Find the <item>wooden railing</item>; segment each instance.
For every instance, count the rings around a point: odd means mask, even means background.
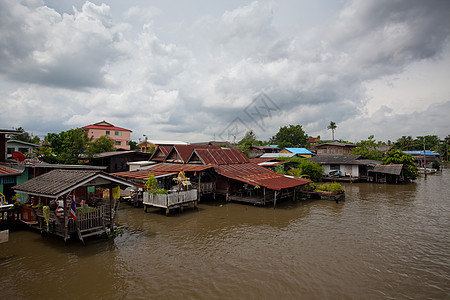
[[[80,231],[88,230],[92,228],[96,228],[104,226],[105,206],[106,205],[102,205],[95,208],[91,207],[81,207],[77,208],[76,215],[76,220],[78,227]]]
[[[153,194],[146,192],[143,193],[143,204],[148,205],[166,208],[177,205],[194,201],[198,200],[198,192],[195,188],[193,190],[177,192],[166,194]]]

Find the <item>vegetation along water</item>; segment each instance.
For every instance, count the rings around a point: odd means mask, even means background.
[[[261,299],[387,299],[445,299],[450,293],[450,184],[450,171],[447,165],[439,172],[426,178],[420,177],[411,184],[394,185],[361,183],[345,184],[346,201],[338,203],[322,200],[299,202],[288,201],[280,203],[275,209],[212,201],[201,202],[198,209],[168,216],[155,211],[148,213],[124,204],[119,211],[119,223],[123,226],[123,234],[113,239],[90,240],[85,247],[75,239],[66,247],[60,239],[49,237],[42,238],[38,233],[29,231],[11,231],[9,242],[0,244],[0,299],[71,298],[126,298]]]

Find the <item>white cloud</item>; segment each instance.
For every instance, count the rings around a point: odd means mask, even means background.
[[[153,137],[192,140],[210,139],[221,132],[234,118],[240,117],[263,139],[269,139],[281,126],[300,123],[309,134],[327,136],[326,127],[332,119],[338,124],[337,137],[350,140],[365,138],[375,132],[387,139],[396,134],[413,135],[420,130],[407,118],[443,113],[435,108],[450,101],[449,89],[443,78],[448,78],[450,22],[446,15],[449,5],[446,1],[425,2],[421,1],[351,1],[339,12],[325,14],[329,19],[307,30],[283,30],[278,26],[281,16],[275,14],[286,10],[285,3],[263,1],[247,2],[239,7],[231,6],[220,14],[204,12],[193,23],[185,24],[189,17],[175,24],[161,22],[170,10],[157,7],[114,3],[97,5],[88,1],[67,14],[35,2],[31,5],[0,0],[0,75],[0,95],[9,106],[1,113],[0,126],[10,128],[12,123],[44,133],[51,126],[57,131],[105,120],[133,130],[135,138],[145,134]],[[246,117],[244,110],[261,92],[265,92],[282,110],[266,120],[264,129],[259,128]],[[398,121],[407,123],[408,134],[395,130],[384,132]],[[19,118],[12,118],[12,103],[20,103]],[[420,72],[437,73],[424,78]],[[448,120],[436,124],[448,128]],[[160,38],[165,29],[171,33]],[[424,80],[428,86],[418,88]]]

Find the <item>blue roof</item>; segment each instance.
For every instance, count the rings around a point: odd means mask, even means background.
[[[311,152],[305,148],[283,148],[290,152],[296,154],[312,154],[312,152]]]
[[[402,151],[402,152],[412,155],[424,155],[424,151]],[[440,154],[436,152],[432,152],[429,150],[425,150],[425,155],[429,155],[440,156]]]

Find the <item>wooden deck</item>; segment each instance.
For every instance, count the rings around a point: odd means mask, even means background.
[[[146,192],[143,193],[143,199],[144,211],[148,212],[147,211],[147,207],[155,207],[167,210],[166,211],[166,215],[169,215],[170,209],[179,208],[193,204],[196,208],[198,200],[198,190],[192,189],[193,190],[185,191],[175,192],[167,194],[153,194]]]
[[[48,226],[43,213],[43,207],[33,208],[33,212],[37,221],[35,222],[30,222],[30,226],[38,230],[43,234],[50,234],[70,239],[70,235],[76,234],[84,245],[84,238],[95,235],[108,234],[107,228],[113,231],[114,223],[119,204],[119,200],[114,200],[111,207],[108,199],[96,198],[98,205],[95,207],[77,207],[76,214],[76,220],[68,218],[70,206],[66,207],[66,221],[63,214],[57,214],[51,210],[49,215]]]

